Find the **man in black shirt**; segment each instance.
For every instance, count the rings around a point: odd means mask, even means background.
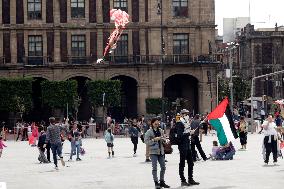
[[[188,125],[179,120],[178,119],[176,124],[178,143],[178,147],[180,154],[179,173],[181,181],[181,186],[199,185],[199,183],[194,181],[193,178],[193,169],[194,163],[192,157],[192,153],[189,139],[190,135],[193,131],[189,131]],[[187,183],[184,174],[185,160],[187,160],[188,168],[188,181]],[[188,115],[188,110],[182,110],[181,112],[181,116],[183,120],[189,120],[186,118]]]
[[[201,156],[204,161],[208,160],[208,159],[205,154],[201,146],[200,140],[199,139],[199,135],[200,131],[199,130],[201,126],[200,117],[198,114],[196,115],[195,116],[193,121],[192,121],[190,126],[193,131],[194,129],[194,131],[191,137],[191,145],[193,160],[194,162],[197,161],[197,153],[195,149],[195,147],[197,148]]]

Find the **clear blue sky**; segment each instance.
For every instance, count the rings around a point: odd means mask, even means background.
[[[276,22],[279,24],[277,26],[284,25],[284,0],[251,0],[251,22],[258,28],[270,27],[274,27]],[[223,34],[223,18],[240,17],[249,17],[249,0],[215,0],[216,12],[216,23],[218,26],[219,34]]]

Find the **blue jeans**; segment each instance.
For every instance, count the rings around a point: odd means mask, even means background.
[[[154,182],[158,182],[157,171],[157,162],[159,162],[161,168],[160,175],[160,181],[164,181],[164,177],[166,168],[165,163],[164,155],[158,155],[150,154],[150,156],[152,163],[152,173]]]
[[[57,143],[55,144],[51,144],[51,149],[53,154],[53,158],[55,166],[57,166],[57,155],[61,158],[63,158],[62,153],[62,145],[61,143]]]
[[[79,141],[75,142],[77,141],[71,141],[71,149],[70,158],[71,160],[74,152],[74,155],[77,154],[77,160],[79,158],[80,150],[80,145]]]

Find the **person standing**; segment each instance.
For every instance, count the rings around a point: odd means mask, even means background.
[[[151,125],[151,121],[150,119],[146,122],[148,123],[143,123],[143,133],[145,139],[145,136],[146,132],[150,129]],[[148,153],[150,153],[149,146],[145,141],[146,148],[146,152],[145,154],[146,158],[145,162],[151,162],[150,158],[150,154]]]
[[[194,132],[190,130],[189,123],[189,116],[188,118],[189,111],[185,109],[182,109],[180,115],[181,113],[181,118],[176,120],[176,126],[178,142],[178,147],[180,155],[179,169],[179,173],[181,181],[181,186],[199,185],[200,183],[193,180],[193,169],[194,163],[192,158],[192,154],[189,136]],[[186,160],[187,160],[188,168],[188,181],[187,183],[184,175],[185,161]]]
[[[134,118],[131,126],[129,129],[129,134],[131,138],[131,140],[134,146],[134,150],[133,148],[134,152],[133,157],[134,157],[138,156],[136,155],[138,142],[139,133],[141,132],[140,128],[137,125],[137,120],[135,119]]]
[[[242,117],[241,116],[240,121],[238,124],[238,128],[239,132],[240,141],[242,148],[241,146],[241,150],[246,150],[247,140],[247,124],[248,126],[247,122],[246,122],[244,117]]]
[[[8,147],[4,144],[3,139],[0,135],[0,158],[1,158],[3,150],[4,147]]]
[[[197,148],[201,156],[204,161],[208,160],[208,159],[205,154],[202,148],[199,138],[199,131],[201,124],[199,114],[195,115],[194,119],[191,123],[190,125],[191,129],[192,130],[194,131],[192,135],[191,136],[191,148],[194,162],[197,161],[197,153],[195,149],[195,147]]]
[[[64,128],[60,126],[55,124],[56,122],[54,117],[50,117],[49,120],[50,124],[47,129],[46,135],[46,139],[45,143],[43,147],[45,148],[48,143],[49,142],[50,142],[53,155],[53,159],[56,171],[57,170],[58,170],[57,160],[57,156],[59,156],[63,167],[64,165],[65,167],[65,163],[63,159],[62,152],[61,135],[60,137],[61,132]]]
[[[155,184],[155,188],[171,188],[165,182],[164,177],[166,168],[164,156],[164,149],[163,144],[166,140],[162,129],[159,128],[159,121],[156,117],[151,120],[151,128],[146,132],[145,137],[145,143],[150,146],[149,147],[149,151],[152,163],[152,171],[153,179]],[[157,162],[159,162],[161,170],[160,173],[160,183],[158,182],[157,169]]]
[[[113,129],[109,128],[105,131],[105,133],[104,137],[107,144],[108,150],[108,156],[109,154],[108,158],[110,159],[112,154],[112,157],[114,157],[114,153],[113,149],[114,143],[113,145],[114,140],[114,136],[112,132],[112,130]]]
[[[276,124],[274,123],[273,116],[271,115],[269,115],[266,121],[263,122],[262,126],[264,130],[264,138],[265,156],[265,162],[264,160],[265,165],[268,165],[270,153],[272,152],[273,156],[273,161],[275,165],[277,162],[277,137]]]
[[[77,155],[76,161],[81,161],[80,156],[79,158],[81,145],[80,141],[81,139],[81,134],[78,130],[77,125],[75,122],[74,124],[71,131],[70,131],[69,135],[69,139],[71,143],[71,148],[70,159],[67,161],[72,161],[72,157],[73,155]]]

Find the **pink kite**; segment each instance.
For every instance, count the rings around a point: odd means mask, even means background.
[[[105,57],[108,53],[111,54],[116,48],[116,44],[124,30],[126,25],[129,23],[129,16],[126,12],[119,9],[112,9],[110,12],[110,16],[112,21],[113,20],[115,24],[115,30],[113,31],[108,39],[109,40],[106,47],[105,48],[103,56],[103,58],[97,60],[97,63],[99,63],[103,62]]]

